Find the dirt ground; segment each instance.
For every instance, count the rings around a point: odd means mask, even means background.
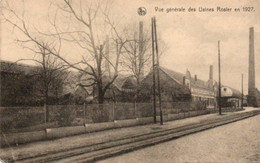
[[[100,163],[118,163],[132,162],[130,163],[142,162],[208,162],[260,162],[260,115],[258,115],[253,117],[230,124],[187,136],[168,142],[157,145],[132,152],[130,153],[100,161]]]

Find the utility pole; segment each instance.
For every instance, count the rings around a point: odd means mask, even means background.
[[[161,94],[160,79],[159,67],[160,68],[159,62],[158,47],[157,35],[156,28],[156,19],[154,16],[154,32],[155,40],[156,50],[157,66],[157,78],[158,90],[159,100],[160,116],[160,124],[163,125],[163,118],[161,104]]]
[[[243,73],[242,75],[242,78],[241,81],[242,79],[241,84],[242,89],[241,87],[242,91],[241,89],[242,95],[242,99],[241,97],[242,100],[241,107],[243,110],[243,95],[244,97],[243,92]]]
[[[154,48],[154,22],[152,17],[151,21],[152,25],[152,60],[153,76],[153,101],[154,117],[154,123],[156,123],[156,93],[155,78],[155,63]]]
[[[219,108],[219,115],[221,115],[221,71],[220,56],[220,41],[218,41],[218,66],[219,70],[218,68],[219,72],[219,102],[218,100],[219,104],[219,106],[218,104]]]

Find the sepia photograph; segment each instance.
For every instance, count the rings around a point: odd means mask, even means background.
[[[0,0],[0,163],[16,162],[23,163],[45,162],[76,163],[94,162],[103,163],[183,163],[194,162],[205,163],[209,162],[224,163],[234,162],[249,163],[260,162],[260,28],[260,0],[114,0]]]

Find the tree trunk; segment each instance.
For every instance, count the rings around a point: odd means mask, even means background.
[[[45,98],[46,112],[46,122],[49,122],[49,110],[48,105],[49,103],[48,90],[47,88],[45,91]]]
[[[98,96],[98,102],[99,104],[103,104],[104,102],[104,94],[102,89],[99,89],[98,92],[99,93]]]

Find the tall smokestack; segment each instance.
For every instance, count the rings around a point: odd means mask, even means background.
[[[144,74],[144,56],[143,56],[144,54],[143,49],[144,51],[143,47],[144,48],[143,31],[143,23],[141,20],[139,23],[139,65],[140,73],[140,77],[143,78]]]
[[[248,80],[248,105],[251,106],[256,106],[256,102],[255,87],[255,69],[254,52],[254,29],[255,28],[251,27],[249,33],[249,65]]]
[[[210,65],[209,74],[209,80],[213,81],[213,65]]]

